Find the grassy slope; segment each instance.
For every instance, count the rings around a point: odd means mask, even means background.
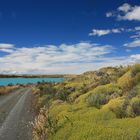
[[[77,78],[70,81],[67,81],[61,84],[55,86],[56,89],[72,87],[76,89],[71,92],[68,97],[72,100],[61,101],[61,100],[57,98],[53,98],[50,100],[51,104],[49,111],[50,115],[58,119],[57,130],[52,134],[48,134],[48,140],[106,140],[140,140],[140,116],[117,118],[116,115],[109,108],[116,106],[122,102],[125,98],[127,93],[135,86],[136,86],[137,97],[139,98],[140,90],[139,77],[136,84],[131,86],[131,80],[135,77],[130,75],[130,73],[135,66],[127,68],[105,68],[100,70],[100,72],[91,72],[85,73]],[[95,94],[102,91],[109,92],[117,92],[118,94],[118,89],[122,91],[121,95],[112,98],[98,109],[94,106],[89,106],[87,99],[90,95]],[[45,104],[45,100],[48,95],[47,94],[40,97],[39,101]],[[131,103],[131,101],[134,97],[129,99]],[[140,73],[139,69],[136,73]]]

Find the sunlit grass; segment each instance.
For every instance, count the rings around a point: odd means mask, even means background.
[[[77,78],[72,81],[68,81],[64,83],[59,84],[55,86],[57,90],[65,88],[65,90],[61,90],[65,93],[66,87],[71,87],[76,89],[67,95],[67,100],[61,100],[54,94],[50,101],[50,105],[48,109],[50,115],[54,117],[58,120],[56,132],[48,135],[47,140],[140,140],[140,118],[139,114],[140,96],[139,98],[140,92],[140,84],[139,65],[135,65],[137,66],[133,66],[126,68],[121,68],[117,69],[113,68],[107,68],[101,69],[101,73],[91,72],[86,73]],[[90,106],[88,102],[88,98],[95,95],[99,95],[101,94],[105,95],[105,99],[107,96],[107,102],[100,104],[100,108],[98,108],[94,105]],[[45,102],[45,96],[38,98],[40,102]],[[102,79],[107,72],[109,79],[106,81],[106,77]],[[85,93],[83,90],[85,91],[85,87],[87,88]],[[71,97],[73,100],[71,101]],[[107,82],[110,81],[110,83]]]

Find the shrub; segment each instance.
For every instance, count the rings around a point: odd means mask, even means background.
[[[68,95],[67,91],[61,90],[57,92],[56,95],[57,99],[59,99],[65,101],[68,99]]]
[[[131,103],[131,107],[132,105],[133,112],[135,115],[136,116],[140,115],[140,98],[136,97],[134,97],[133,99],[132,97]]]
[[[109,75],[108,74],[104,74],[99,81],[99,85],[105,85],[110,83],[111,81],[111,79]]]
[[[80,92],[83,94],[85,94],[88,90],[88,86],[86,84],[82,84],[84,85],[80,88]]]
[[[70,94],[75,91],[75,88],[69,87],[65,88],[67,87],[65,87],[59,90],[58,91],[56,94],[56,98],[64,101],[68,101],[69,99],[69,94]]]
[[[110,109],[114,114],[115,112],[116,117],[118,118],[122,118],[127,117],[127,115],[126,111],[127,107],[129,104],[129,100],[125,98],[120,98],[116,100],[115,101],[110,107]]]
[[[95,94],[91,96],[89,96],[87,100],[88,100],[88,104],[91,106],[95,106],[96,108],[100,108],[100,106],[107,103],[108,101],[106,96],[104,95],[106,94],[101,94],[103,93],[99,94]]]
[[[129,117],[135,117],[135,115],[133,111],[133,109],[131,105],[128,105],[126,111],[126,116]]]
[[[136,74],[140,73],[140,64],[134,64],[136,65],[132,66],[131,73],[132,77],[138,75]]]
[[[110,109],[114,114],[115,112],[116,117],[118,118],[131,117],[135,117],[140,115],[140,98],[136,97],[133,97],[131,101],[127,98],[122,98],[117,100],[112,104],[110,105]]]
[[[52,95],[52,96],[56,93],[56,89],[54,88],[53,84],[50,83],[49,85],[49,83],[45,85],[41,85],[38,87],[40,91],[39,94],[40,92],[40,96],[42,96],[46,94]]]
[[[8,86],[13,86],[13,84],[11,83],[9,83]]]
[[[132,89],[134,85],[134,81],[131,76],[131,72],[129,70],[128,72],[123,75],[123,76],[118,79],[118,84],[123,90],[124,91],[130,91],[130,89]]]
[[[108,103],[109,100],[116,97],[120,96],[122,93],[122,92],[117,86],[112,84],[108,84],[108,85],[99,86],[95,89],[94,89],[93,93],[90,93],[92,94],[88,97],[87,101],[90,106],[94,106],[98,108],[100,108],[100,106],[105,104]]]

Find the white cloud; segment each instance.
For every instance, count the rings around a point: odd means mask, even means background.
[[[136,20],[140,21],[140,6],[135,6],[132,11],[131,11],[127,13],[123,16],[120,16],[119,19],[126,20]]]
[[[133,28],[121,28],[107,29],[93,29],[91,33],[89,33],[89,36],[102,36],[114,33],[120,33],[125,32],[130,33],[128,32],[135,33],[135,35],[133,35],[129,38],[136,38],[140,37],[140,26],[137,26]]]
[[[0,51],[9,53],[13,52],[13,50],[15,46],[14,44],[0,43]]]
[[[133,29],[131,29],[133,33],[134,31],[135,34],[130,36],[130,38],[139,39],[140,37],[140,26],[137,26]]]
[[[133,32],[134,34],[129,37],[133,39],[134,39],[134,40],[128,43],[124,44],[124,46],[132,48],[135,47],[140,47],[140,26],[136,26],[136,27],[132,29],[131,28],[129,32]]]
[[[130,4],[126,3],[125,2],[122,6],[118,7],[118,11],[121,11],[126,13],[131,10],[132,10],[132,8]]]
[[[27,48],[26,47],[20,48],[14,48],[13,51],[6,55],[2,57],[0,57],[0,67],[1,65],[0,73],[16,73],[14,72],[21,73],[45,73],[49,74],[56,73],[78,73],[82,72],[91,68],[93,69],[97,66],[95,65],[97,60],[104,60],[105,56],[113,51],[113,47],[109,45],[99,45],[86,42],[81,42],[81,43],[69,45],[65,44],[62,44],[58,46],[52,45],[46,45],[41,47],[37,47]]]
[[[95,35],[100,36],[106,35],[111,33],[111,31],[107,29],[107,30],[93,29],[91,34],[90,32],[89,35],[92,36],[97,36]]]
[[[134,54],[136,55],[131,55],[130,57],[132,61],[132,62],[136,63],[140,63],[140,54]]]
[[[0,43],[0,49],[10,49],[14,47],[16,45],[12,44]]]
[[[122,28],[116,28],[114,29],[93,29],[91,33],[89,33],[89,36],[102,36],[113,33],[120,33],[125,30]]]
[[[106,12],[106,17],[112,17],[113,15],[113,13],[112,12],[108,12],[107,14]]]
[[[137,39],[129,43],[124,44],[124,46],[132,48],[135,47],[140,47],[140,39]]]
[[[129,21],[134,20],[140,21],[140,6],[137,5],[133,6],[129,5],[131,4],[125,3],[119,7],[118,8],[114,13],[116,14],[113,14],[112,12],[108,12],[108,13],[112,13],[112,15],[111,14],[108,16],[107,15],[106,13],[106,17],[111,17],[115,17],[116,15],[117,19],[122,20],[131,20]]]
[[[130,37],[130,38],[139,39],[140,37],[140,32],[136,32],[136,34],[131,36]]]
[[[136,27],[135,28],[136,31],[140,31],[140,26],[138,26]]]

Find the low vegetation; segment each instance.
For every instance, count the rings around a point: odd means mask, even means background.
[[[0,95],[5,95],[9,93],[10,92],[11,92],[17,88],[19,87],[17,86],[1,86],[0,89]]]
[[[61,83],[53,83],[39,84],[34,89],[36,96],[36,104],[37,110],[39,110],[33,126],[33,139],[36,140],[101,140],[140,140],[140,75],[140,63],[135,65],[124,67],[120,66],[115,68],[111,67],[103,68],[97,71],[87,72],[76,77],[65,81]]]

